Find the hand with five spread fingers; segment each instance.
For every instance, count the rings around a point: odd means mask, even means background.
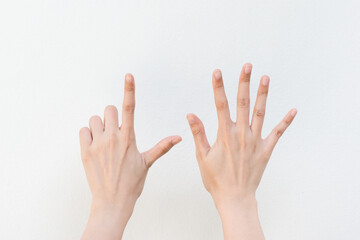
[[[293,120],[297,112],[296,108],[290,110],[283,119],[265,139],[261,134],[265,113],[266,103],[269,87],[269,76],[261,77],[251,123],[249,122],[250,108],[250,97],[249,90],[252,65],[248,63],[243,66],[239,80],[237,100],[237,117],[236,122],[232,122],[225,92],[221,71],[216,69],[213,73],[212,81],[219,126],[216,141],[211,147],[205,134],[204,127],[200,119],[193,114],[188,114],[187,118],[193,135],[196,148],[196,156],[205,188],[211,194],[222,221],[225,240],[259,240],[264,238],[258,217],[255,193],[272,152],[278,140]]]
[[[164,154],[170,150],[173,146],[181,141],[181,136],[171,136],[164,139],[148,151],[140,153],[136,145],[134,127],[135,89],[134,77],[130,74],[125,75],[124,97],[122,111],[121,125],[119,128],[118,111],[114,106],[110,106],[106,107],[104,115],[104,123],[99,116],[92,117],[89,122],[90,128],[85,127],[80,130],[80,137],[81,155],[88,182],[92,193],[92,200],[90,217],[84,233],[82,239],[121,239],[125,227],[133,211],[134,206],[143,189],[148,170],[154,162]]]

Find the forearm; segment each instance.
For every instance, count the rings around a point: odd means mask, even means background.
[[[222,221],[224,236],[224,240],[263,240],[265,239],[260,223],[258,215],[257,203],[256,198],[252,196],[238,200],[225,200],[215,203]]]
[[[85,240],[96,240],[100,239],[105,240],[121,240],[122,236],[127,223],[131,216],[133,210],[133,206],[127,206],[96,203],[93,202],[91,206],[91,211],[89,219],[85,230],[82,239]]]

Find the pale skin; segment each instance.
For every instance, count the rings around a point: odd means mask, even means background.
[[[171,136],[162,140],[152,148],[146,152],[140,153],[137,147],[135,139],[134,122],[135,96],[135,85],[133,76],[130,74],[125,75],[124,97],[122,111],[121,127],[119,125],[118,112],[115,106],[107,106],[104,113],[104,121],[98,116],[91,117],[89,124],[90,128],[86,127],[82,128],[79,133],[80,137],[81,155],[88,182],[92,193],[92,200],[90,216],[85,230],[82,239],[87,240],[94,239],[110,240],[117,239],[121,239],[126,225],[132,214],[136,201],[142,192],[148,171],[154,162],[182,140],[180,136]]]
[[[239,80],[237,100],[237,118],[235,122],[231,120],[221,72],[220,70],[214,70],[212,80],[215,102],[218,118],[218,134],[215,142],[211,147],[205,134],[204,127],[200,119],[193,114],[188,114],[187,118],[193,135],[196,148],[196,156],[205,188],[211,195],[221,218],[225,240],[261,240],[265,239],[259,220],[255,193],[272,152],[278,140],[293,120],[298,110],[292,108],[267,137],[263,138],[261,134],[265,113],[266,103],[269,87],[269,76],[261,77],[251,122],[249,121],[250,109],[250,99],[249,88],[252,65],[248,63],[243,66]]]
[[[222,221],[225,240],[265,240],[261,227],[258,215],[255,193],[272,152],[278,140],[293,120],[298,110],[292,108],[283,119],[266,138],[262,138],[261,134],[265,113],[266,102],[269,86],[269,77],[265,75],[261,78],[251,122],[249,121],[250,105],[249,85],[252,65],[248,63],[243,66],[240,76],[237,100],[237,118],[235,123],[231,119],[227,99],[225,94],[221,71],[215,69],[212,81],[219,124],[217,138],[214,144],[210,146],[205,133],[204,127],[200,119],[193,114],[188,114],[187,118],[194,138],[196,149],[196,156],[205,188],[211,194]],[[90,216],[85,230],[82,239],[98,239],[109,240],[121,239],[126,225],[132,214],[135,204],[143,189],[148,170],[155,161],[181,141],[181,137],[176,135],[168,137],[162,140],[150,150],[140,153],[136,145],[134,127],[135,91],[134,77],[128,73],[125,78],[124,98],[122,112],[121,126],[119,128],[118,111],[113,105],[105,108],[104,121],[98,116],[91,117],[89,124],[90,128],[85,127],[80,130],[80,136],[81,154],[87,178],[92,194],[92,200]]]

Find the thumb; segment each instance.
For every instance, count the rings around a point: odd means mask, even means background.
[[[182,140],[183,139],[179,136],[175,135],[176,136],[170,136],[166,138],[165,138],[159,142],[153,147],[147,151],[143,153],[143,157],[146,165],[147,167],[151,167],[151,166],[155,161],[166,153],[174,146]]]

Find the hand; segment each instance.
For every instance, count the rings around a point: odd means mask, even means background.
[[[136,145],[134,127],[135,89],[134,79],[131,74],[127,74],[125,78],[125,86],[122,116],[122,124],[119,129],[118,113],[116,107],[111,106],[106,107],[104,115],[104,124],[99,116],[93,116],[90,120],[90,129],[85,127],[80,130],[80,135],[81,155],[87,178],[92,194],[92,204],[90,218],[84,234],[83,239],[121,239],[124,228],[132,213],[136,201],[140,195],[143,189],[148,170],[153,163],[164,154],[170,150],[173,146],[181,141],[181,136],[171,136],[164,139],[151,149],[145,152],[140,153]]]
[[[196,155],[204,185],[211,195],[223,221],[225,236],[226,239],[242,239],[237,237],[247,237],[243,239],[263,239],[262,233],[260,228],[260,234],[255,234],[256,230],[251,232],[241,231],[234,234],[234,229],[241,229],[236,224],[244,224],[235,215],[245,215],[244,210],[256,209],[255,193],[272,152],[278,140],[292,121],[297,113],[296,109],[292,109],[264,140],[261,135],[265,112],[266,101],[269,87],[269,77],[264,75],[261,79],[252,118],[251,125],[249,123],[250,102],[249,89],[252,64],[245,64],[240,75],[237,100],[237,118],[236,122],[231,121],[227,98],[225,94],[221,71],[217,70],[214,71],[212,80],[215,100],[219,124],[217,138],[213,146],[210,147],[205,132],[204,127],[200,119],[193,114],[187,114],[188,121],[192,131],[196,147]],[[253,229],[260,226],[254,217]],[[247,214],[247,219],[243,219],[249,224],[250,217]],[[226,227],[231,224],[235,224],[227,231]],[[252,211],[251,215],[257,214],[257,211]]]

